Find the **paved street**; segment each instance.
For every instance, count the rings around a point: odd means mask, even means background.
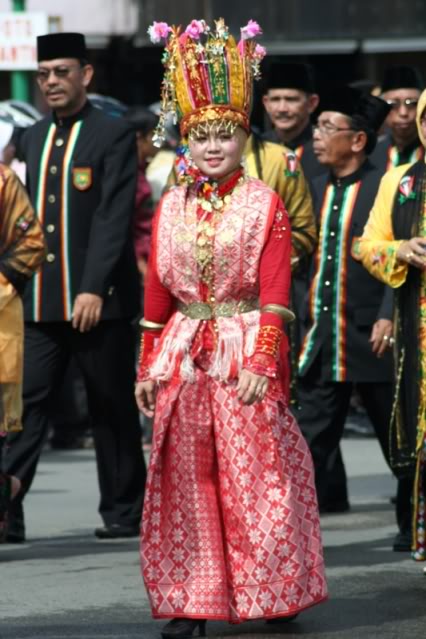
[[[33,490],[27,501],[26,515],[29,541],[23,546],[0,545],[0,639],[153,639],[159,637],[160,623],[152,622],[140,575],[137,541],[97,541],[93,535],[93,528],[100,523],[96,514],[97,492],[93,451],[57,452],[45,451]],[[423,639],[426,635],[426,581],[421,564],[416,564],[405,554],[391,553],[390,546],[395,530],[393,514],[389,499],[396,488],[381,457],[377,443],[372,439],[345,439],[344,454],[350,477],[352,513],[344,516],[330,515],[322,519],[330,592],[330,602],[306,612],[291,624],[271,627],[261,623],[249,623],[238,626],[212,622],[208,627],[208,636],[257,639],[281,635],[289,639],[302,636],[308,639],[406,639]]]

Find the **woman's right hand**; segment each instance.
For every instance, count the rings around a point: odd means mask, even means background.
[[[155,405],[156,387],[156,383],[150,379],[145,381],[137,382],[135,386],[135,396],[137,405],[140,411],[147,417],[153,417],[154,413]]]
[[[400,245],[397,252],[397,257],[399,261],[404,262],[417,268],[422,269],[426,269],[426,238],[414,237],[409,240],[403,241]]]

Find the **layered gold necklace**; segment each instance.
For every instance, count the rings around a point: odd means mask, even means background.
[[[224,208],[230,203],[234,189],[243,183],[244,179],[242,172],[239,172],[234,179],[230,181],[230,190],[226,192],[223,196],[219,196],[219,192],[218,184],[206,182],[201,186],[196,200],[197,208],[201,208],[204,212],[202,216],[198,219],[196,227],[196,241],[195,258],[199,267],[200,275],[200,279],[211,288],[213,286],[214,278],[213,261],[214,263],[214,244],[216,232],[216,228],[222,218]]]

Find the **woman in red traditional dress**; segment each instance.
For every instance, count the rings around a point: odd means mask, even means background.
[[[141,551],[143,575],[155,618],[173,618],[162,630],[163,639],[190,637],[198,626],[203,635],[206,620],[226,620],[235,623],[256,619],[289,619],[327,597],[313,468],[308,448],[287,405],[288,370],[286,337],[282,325],[293,317],[289,309],[291,233],[286,211],[278,196],[259,180],[246,178],[241,162],[249,127],[252,81],[265,50],[253,41],[261,28],[252,20],[242,31],[242,39],[237,45],[221,19],[213,32],[203,21],[193,21],[184,33],[157,22],[149,30],[154,41],[167,37],[163,91],[163,111],[177,110],[182,135],[189,138],[185,166],[179,167],[187,183],[170,190],[161,201],[154,220],[152,250],[146,286],[144,328],[136,396],[141,411],[149,417],[155,413],[153,445],[143,518]]]

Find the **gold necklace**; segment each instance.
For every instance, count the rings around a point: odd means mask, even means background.
[[[196,206],[202,208],[205,212],[196,225],[196,239],[195,258],[199,267],[200,273],[200,279],[211,289],[214,284],[214,272],[213,268],[214,256],[214,244],[216,232],[216,228],[222,217],[224,207],[230,203],[232,198],[232,192],[245,181],[242,175],[231,193],[227,193],[224,197],[220,197],[217,193],[218,184],[205,183],[200,191],[196,201]]]

